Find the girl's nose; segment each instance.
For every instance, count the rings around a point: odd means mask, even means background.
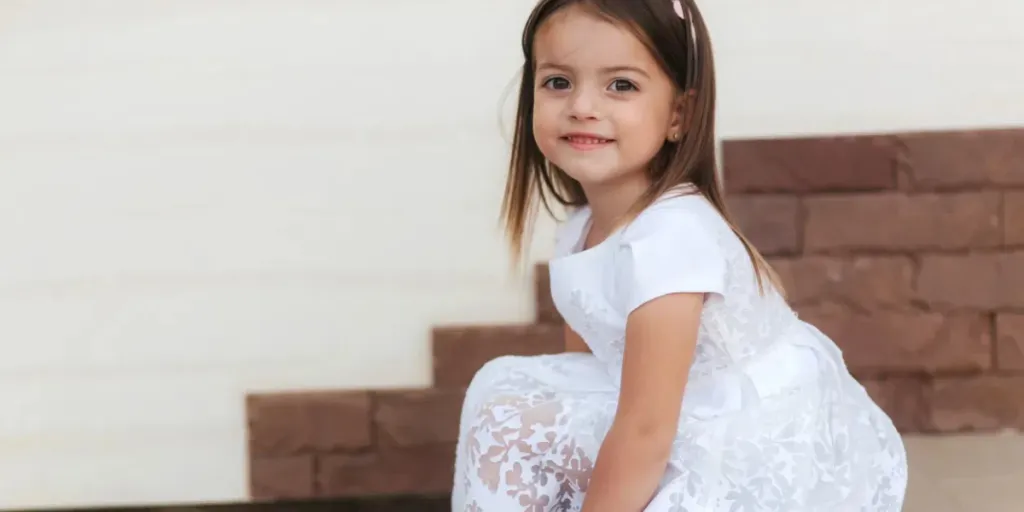
[[[573,95],[570,100],[569,109],[569,114],[573,119],[580,120],[594,120],[599,118],[598,109],[599,101],[595,98],[593,93],[588,91],[581,87]]]

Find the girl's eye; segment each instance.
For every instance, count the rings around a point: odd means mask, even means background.
[[[543,87],[558,90],[562,90],[566,89],[570,87],[569,81],[563,77],[551,77],[543,82]]]
[[[637,90],[637,87],[631,82],[627,80],[623,79],[617,79],[610,84],[610,89],[614,92],[629,92]]]

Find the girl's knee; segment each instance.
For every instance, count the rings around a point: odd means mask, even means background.
[[[492,383],[498,379],[508,376],[517,359],[517,356],[505,355],[493,359],[484,364],[476,373],[470,385],[472,387],[482,384]]]

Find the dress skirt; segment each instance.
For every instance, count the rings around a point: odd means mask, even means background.
[[[700,378],[691,376],[669,462],[660,485],[645,510],[655,512],[791,512],[899,511],[902,506],[907,481],[904,445],[891,422],[845,369],[837,350],[821,349],[835,346],[816,329],[802,322],[787,343],[780,343],[777,350]],[[580,511],[601,445],[615,415],[620,388],[608,366],[591,354],[568,353],[528,357],[506,356],[491,361],[477,372],[467,392],[461,415],[452,504],[452,511]]]

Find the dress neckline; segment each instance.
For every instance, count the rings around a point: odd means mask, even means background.
[[[578,237],[572,246],[568,255],[571,256],[577,254],[581,254],[597,250],[615,238],[623,231],[628,224],[621,225],[607,235],[604,239],[590,247],[586,247],[586,241],[593,229],[592,214],[590,207],[586,206],[584,211],[581,211],[583,224]]]
[[[589,248],[585,248],[586,239],[589,235],[592,228],[592,210],[590,205],[584,205],[576,213],[578,220],[582,225],[575,239],[566,254],[556,259],[564,259],[579,255],[596,252],[620,237],[631,222],[625,223],[614,230],[600,242]],[[654,201],[646,210],[665,200],[699,193],[697,187],[691,183],[685,183],[671,188],[664,194]]]

